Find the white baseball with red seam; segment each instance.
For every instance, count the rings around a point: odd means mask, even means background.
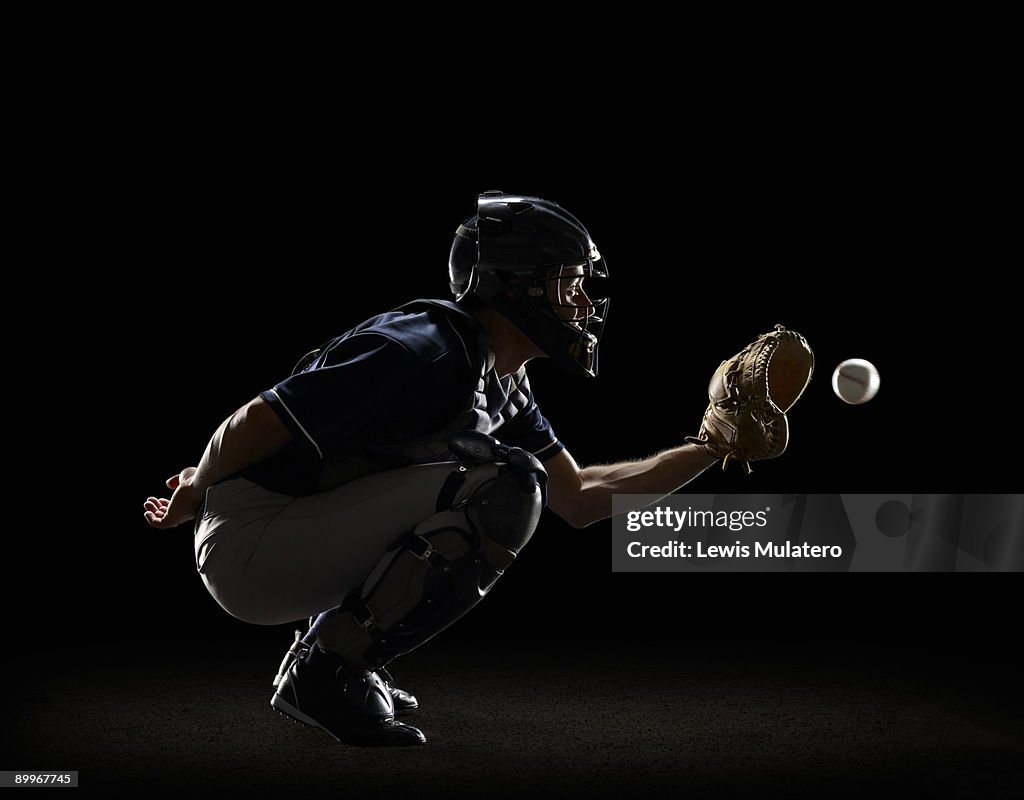
[[[845,360],[836,367],[832,377],[833,390],[840,399],[849,404],[862,404],[871,400],[876,394],[880,385],[880,378],[876,368],[870,361],[854,358]]]

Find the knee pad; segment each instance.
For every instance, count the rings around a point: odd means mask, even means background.
[[[535,456],[517,448],[507,448],[487,435],[463,432],[451,438],[452,452],[460,457],[439,495],[437,512],[395,541],[358,589],[354,590],[318,632],[319,642],[356,669],[375,669],[414,649],[464,615],[488,593],[533,534],[545,503],[546,472]]]

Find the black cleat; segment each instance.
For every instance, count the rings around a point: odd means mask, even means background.
[[[404,715],[417,713],[418,705],[417,698],[410,693],[393,685],[394,679],[387,669],[379,666],[377,673],[383,680],[388,691],[391,695],[394,705],[396,715]],[[301,642],[302,632],[296,629],[295,634],[295,641],[281,665],[278,676],[274,683],[275,687],[293,659],[297,657],[303,657],[308,651],[308,646]],[[315,616],[310,616],[308,624],[311,629],[316,619]]]
[[[418,702],[415,696],[404,690],[391,685],[394,680],[389,671],[383,667],[379,667],[376,672],[382,679],[387,690],[390,694],[392,698],[396,715],[409,714],[414,714],[418,708]]]
[[[352,670],[339,663],[333,656],[313,645],[306,657],[298,656],[299,649],[294,645],[285,662],[291,661],[274,680],[277,689],[271,701],[272,707],[294,720],[303,724],[323,729],[345,744],[361,746],[408,746],[426,744],[425,735],[418,729],[395,720],[395,705],[387,685],[377,674],[363,670]]]

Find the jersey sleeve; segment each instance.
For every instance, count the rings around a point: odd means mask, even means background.
[[[527,384],[525,393],[526,401],[522,409],[510,420],[501,425],[494,435],[505,444],[518,447],[533,453],[542,463],[565,449],[565,445],[557,438],[550,423],[540,411],[532,391]]]
[[[371,438],[398,416],[408,417],[409,407],[401,407],[407,398],[406,389],[419,379],[423,365],[400,344],[384,336],[367,333],[350,337],[330,346],[330,365],[291,376],[261,394],[289,429],[297,443],[320,459],[337,452],[342,452]]]

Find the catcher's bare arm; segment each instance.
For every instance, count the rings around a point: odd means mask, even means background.
[[[644,460],[580,468],[566,449],[545,463],[548,475],[549,507],[574,527],[581,528],[612,515],[612,494],[653,494],[662,497],[686,484],[717,461],[718,457],[693,444],[687,444],[660,453]]]
[[[611,515],[611,497],[616,493],[665,495],[677,490],[720,459],[724,468],[732,459],[741,462],[750,473],[750,461],[777,457],[786,449],[789,435],[786,413],[805,390],[813,371],[813,353],[802,335],[776,324],[775,329],[761,336],[718,368],[709,384],[709,403],[698,437],[687,437],[688,444],[661,453],[645,460],[580,469],[567,450],[547,461],[550,508],[578,529]]]
[[[261,397],[257,397],[238,410],[219,427],[211,439],[198,465],[193,480],[195,484],[204,489],[223,479],[276,453],[291,440],[292,435],[277,415]]]
[[[197,467],[189,467],[167,480],[165,485],[174,492],[170,499],[149,497],[144,505],[146,519],[153,527],[166,528],[177,526],[194,518],[208,488],[219,481],[278,452],[291,440],[292,435],[277,415],[262,398],[257,397],[238,410],[222,423],[211,439]]]

